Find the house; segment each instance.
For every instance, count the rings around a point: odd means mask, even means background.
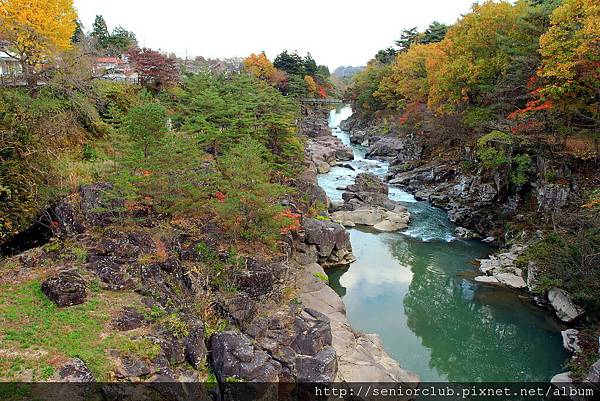
[[[100,57],[95,60],[93,71],[94,76],[104,79],[125,82],[137,82],[138,76],[126,59],[115,57]]]
[[[22,68],[20,64],[11,54],[7,49],[7,44],[3,42],[0,42],[0,82],[11,82],[22,76]]]

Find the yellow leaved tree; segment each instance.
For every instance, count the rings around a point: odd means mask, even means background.
[[[48,62],[60,52],[69,49],[71,45],[71,38],[76,28],[77,15],[73,5],[73,0],[0,0],[0,42],[3,42],[7,54],[17,60],[21,65],[26,82],[31,88],[37,84],[37,75],[43,64]]]
[[[251,74],[260,79],[269,81],[277,71],[273,64],[267,57],[263,51],[257,55],[253,53],[248,57],[244,61],[244,68]]]

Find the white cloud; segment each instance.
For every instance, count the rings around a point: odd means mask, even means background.
[[[264,0],[260,1],[236,0],[213,1],[171,0],[167,1],[149,0],[75,0],[75,5],[86,29],[90,30],[96,14],[102,14],[110,28],[120,25],[136,33],[141,45],[175,53],[179,55],[214,57],[246,56],[252,52],[264,50],[271,59],[284,49],[297,50],[302,54],[309,51],[318,62],[333,68],[342,65],[364,65],[379,49],[389,46],[399,37],[401,29],[416,26],[423,29],[433,20],[452,24],[461,15],[468,11],[474,0],[320,0],[288,1]]]

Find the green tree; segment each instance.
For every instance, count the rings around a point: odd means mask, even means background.
[[[296,75],[302,77],[306,75],[304,59],[295,52],[290,53],[286,50],[281,53],[277,55],[273,63],[276,68],[286,72],[289,75]]]
[[[269,161],[269,151],[261,144],[253,139],[249,139],[232,147],[218,162],[220,177],[218,185],[220,192],[224,194],[224,198],[212,200],[219,218],[230,233],[237,237],[241,237],[248,240],[260,239],[269,242],[279,238],[281,228],[286,222],[277,217],[284,209],[280,204],[280,198],[290,190],[284,186],[271,182],[271,169]]]
[[[160,104],[153,102],[148,102],[131,108],[128,113],[127,120],[127,131],[136,148],[142,152],[145,158],[149,157],[151,153],[155,152],[163,137],[167,129],[167,125],[166,109]]]
[[[309,54],[308,52],[303,61],[304,71],[306,75],[313,76],[313,77],[317,74],[318,70],[318,67],[316,62],[313,58],[310,53]]]
[[[379,50],[376,54],[374,58],[380,63],[383,64],[390,64],[395,60],[396,56],[398,53],[398,51],[392,47],[387,47],[389,48]]]
[[[399,47],[399,51],[402,52],[406,51],[413,45],[419,43],[420,37],[417,27],[415,27],[408,29],[403,29],[401,34],[401,38],[394,43]]]
[[[109,38],[110,36],[106,22],[102,15],[96,15],[94,22],[92,26],[92,30],[91,37],[95,38],[98,48],[104,49],[107,47]]]
[[[130,49],[137,46],[137,40],[135,35],[133,32],[129,31],[122,27],[118,25],[112,32],[106,41],[106,46],[110,53],[116,56],[120,56],[125,53]]]
[[[436,43],[441,41],[444,39],[449,27],[448,25],[434,21],[429,26],[424,33],[420,39],[419,42],[423,44]]]

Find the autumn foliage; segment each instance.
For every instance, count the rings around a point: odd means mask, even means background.
[[[134,69],[138,74],[139,83],[149,89],[157,91],[163,88],[176,84],[179,78],[179,72],[175,58],[170,57],[152,49],[144,48],[143,49],[135,48],[128,53],[128,55]]]
[[[26,78],[30,85],[35,85],[35,73],[42,63],[46,62],[62,51],[69,49],[71,45],[71,38],[76,27],[75,23],[77,16],[73,6],[73,0],[0,0],[0,38],[8,43],[8,49],[20,63]]]

